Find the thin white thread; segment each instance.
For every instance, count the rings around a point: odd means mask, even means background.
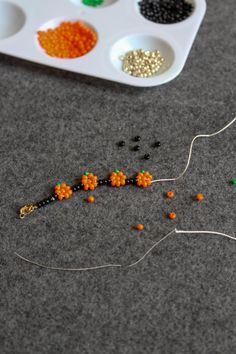
[[[160,182],[175,181],[179,179],[184,176],[185,173],[187,172],[191,159],[193,147],[193,145],[196,139],[200,138],[211,137],[215,136],[219,134],[225,130],[230,126],[236,121],[236,117],[224,127],[220,130],[214,133],[210,134],[201,134],[194,137],[190,145],[189,155],[188,158],[186,166],[182,173],[177,177],[176,178],[172,178],[158,179],[152,181],[152,183]]]
[[[202,230],[194,231],[187,231],[179,230],[175,229],[175,231],[178,235],[178,233],[187,234],[213,234],[222,236],[227,238],[232,239],[236,241],[236,237],[228,235],[223,233],[212,231],[200,231]]]
[[[80,268],[65,268],[59,267],[49,266],[33,261],[30,260],[24,257],[16,252],[14,252],[15,255],[24,261],[31,264],[35,265],[39,267],[44,268],[51,270],[68,271],[85,271],[94,270],[111,267],[121,267],[121,265],[113,264],[108,264],[99,266]]]
[[[152,245],[144,255],[135,262],[132,263],[128,265],[116,264],[110,264],[98,266],[82,268],[68,268],[49,266],[33,261],[30,260],[22,256],[16,252],[14,254],[21,259],[26,262],[37,266],[43,268],[50,270],[67,271],[84,271],[95,270],[114,267],[125,268],[130,268],[134,266],[135,266],[141,262],[150,254],[153,249],[157,247],[160,243],[166,239],[175,232],[177,234],[213,234],[228,238],[233,240],[236,241],[236,237],[228,235],[224,233],[212,231],[200,230],[195,231],[181,230],[174,229],[162,238]]]

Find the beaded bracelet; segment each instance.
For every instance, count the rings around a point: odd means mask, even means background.
[[[64,199],[68,199],[72,196],[74,192],[81,190],[85,190],[86,191],[95,189],[99,186],[107,185],[113,187],[120,187],[128,185],[135,185],[144,188],[149,187],[152,183],[153,178],[151,174],[147,171],[143,170],[137,173],[136,177],[128,179],[125,174],[117,169],[115,169],[110,175],[108,179],[98,179],[98,177],[92,173],[87,171],[82,175],[80,183],[70,186],[63,182],[63,183],[58,182],[54,188],[54,193],[41,201],[34,203],[27,204],[19,209],[19,217],[22,219],[27,215],[51,203],[56,201],[60,201]]]

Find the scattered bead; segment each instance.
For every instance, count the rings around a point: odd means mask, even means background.
[[[173,220],[176,219],[177,216],[175,212],[170,212],[168,215],[169,219]]]
[[[137,146],[134,146],[133,150],[135,151],[139,151],[140,150],[140,146],[139,145],[135,145]]]
[[[172,191],[167,191],[166,193],[166,197],[170,199],[174,198],[174,192]]]
[[[149,160],[150,158],[150,154],[145,154],[144,157],[145,160]]]
[[[231,180],[231,184],[234,185],[236,185],[236,179],[232,179],[234,180]]]
[[[125,146],[125,142],[124,141],[120,141],[118,144],[119,147],[121,147]]]
[[[143,187],[145,188],[151,185],[152,184],[152,180],[153,178],[151,174],[148,172],[143,170],[137,174],[136,179],[136,185],[139,187]]]
[[[161,144],[160,141],[158,141],[154,143],[153,146],[154,147],[160,147]]]
[[[84,190],[93,190],[97,187],[98,183],[98,177],[92,173],[90,173],[86,171],[82,177],[81,181],[83,185]]]
[[[118,170],[119,169],[115,169],[110,176],[110,182],[112,187],[117,187],[124,186],[126,183],[126,176],[123,172]]]
[[[140,136],[136,136],[134,139],[134,141],[138,142],[142,139],[141,138]]]
[[[135,226],[136,230],[141,231],[144,229],[144,225],[140,223],[139,223]]]
[[[54,29],[50,28],[45,31],[38,31],[38,40],[41,46],[49,56],[61,58],[74,58],[79,57],[89,52],[95,45],[97,41],[97,36],[95,31],[85,24],[79,21],[71,22],[67,21],[59,23],[61,24]]]
[[[87,197],[87,202],[89,203],[93,203],[95,200],[94,196],[91,195]]]
[[[142,49],[139,49],[127,52],[121,59],[123,61],[122,66],[122,70],[126,73],[130,75],[135,77],[146,78],[155,75],[159,71],[163,64],[164,59],[158,50],[152,51],[146,51]],[[139,141],[138,139],[134,141]]]
[[[70,198],[73,192],[72,191],[70,186],[66,185],[66,183],[57,183],[54,189],[55,193],[57,196],[58,200],[66,199]]]
[[[148,20],[156,23],[167,24],[176,23],[184,20],[192,14],[193,10],[193,5],[187,1],[183,0],[142,0],[138,3],[140,8],[140,13]]]
[[[202,201],[204,199],[204,195],[202,193],[198,193],[195,197],[196,200],[198,201]]]

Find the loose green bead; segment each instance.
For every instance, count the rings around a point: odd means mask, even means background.
[[[231,182],[231,184],[236,185],[236,179],[233,179]]]
[[[117,169],[114,170],[115,173],[119,173],[119,170]]]
[[[141,173],[144,174],[145,172],[144,168],[143,170],[142,168]]]
[[[62,184],[59,182],[57,182],[56,185],[59,186]]]
[[[88,176],[89,174],[88,170],[87,172],[86,170],[84,173],[85,176]]]

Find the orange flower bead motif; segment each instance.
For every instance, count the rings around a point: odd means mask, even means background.
[[[65,184],[67,183],[57,183],[57,184],[54,189],[56,196],[57,194],[58,200],[66,199],[69,199],[71,197],[72,193],[71,187],[67,185]]]
[[[150,173],[144,170],[140,170],[142,171],[138,173],[136,177],[136,183],[138,187],[143,187],[145,188],[151,185],[153,177],[152,176]]]
[[[124,186],[126,183],[126,176],[123,172],[116,169],[116,170],[113,171],[110,176],[110,182],[112,187],[117,187]]]
[[[98,183],[98,177],[92,173],[90,173],[86,171],[82,177],[81,181],[83,185],[84,190],[93,190],[97,187]]]

